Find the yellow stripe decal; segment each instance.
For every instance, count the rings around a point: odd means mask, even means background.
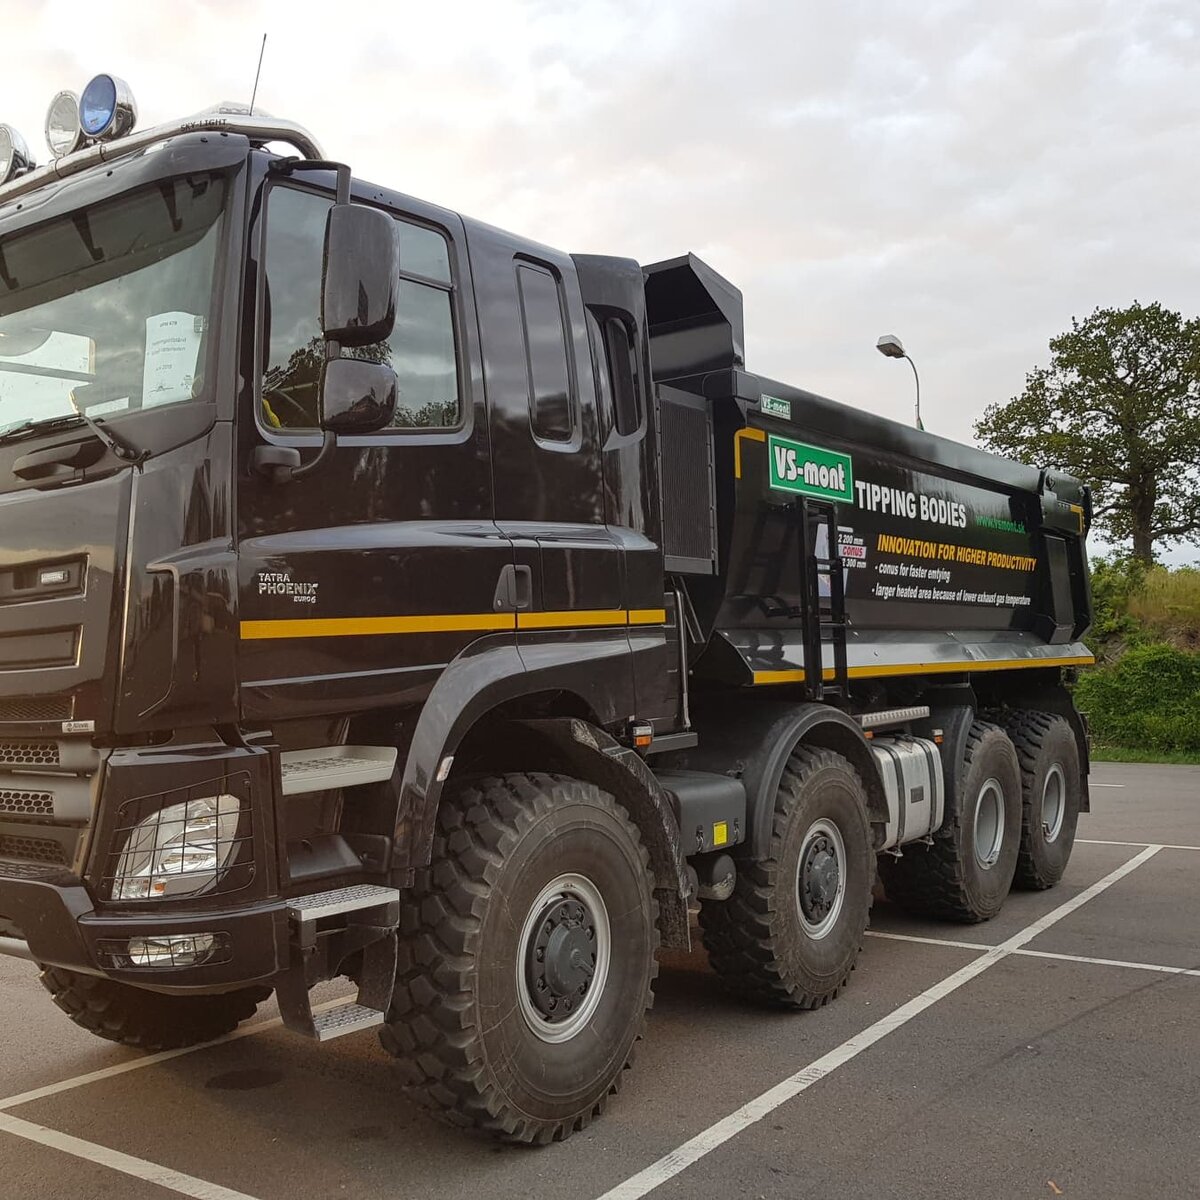
[[[243,640],[353,636],[471,631],[513,630],[516,626],[512,613],[484,613],[343,618],[313,618],[241,621],[240,632]]]
[[[573,628],[577,627],[626,625],[628,621],[627,609],[612,609],[610,610],[574,610],[554,612],[517,612],[517,626],[521,629]]]
[[[251,640],[460,632],[512,631],[516,629],[546,629],[665,624],[665,609],[612,610],[576,610],[544,612],[447,614],[345,618],[309,618],[242,621],[239,634],[243,640]]]
[[[737,429],[734,436],[734,471],[735,477],[740,479],[742,475],[741,454],[741,439],[746,439],[763,442],[767,439],[764,431],[749,427]]]
[[[850,667],[847,674],[852,678],[881,677],[920,674],[959,673],[1057,666],[1080,666],[1094,663],[1094,656],[1087,655],[1066,657],[925,663],[915,663]],[[753,681],[755,685],[799,682],[805,679],[803,668],[771,671],[754,671]],[[835,673],[831,668],[824,668],[823,679],[834,679]]]

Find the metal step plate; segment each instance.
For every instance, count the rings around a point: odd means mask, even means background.
[[[369,884],[360,884],[352,886],[294,898],[288,901],[288,915],[294,920],[309,922],[336,915],[398,902],[400,894],[396,889]]]
[[[289,751],[281,753],[282,789],[284,796],[357,786],[389,780],[394,771],[398,754],[396,747],[362,746],[333,746],[297,751]]]
[[[313,1014],[313,1024],[318,1041],[324,1041],[382,1025],[384,1021],[385,1013],[352,1002]]]

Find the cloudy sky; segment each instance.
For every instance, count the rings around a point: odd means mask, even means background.
[[[574,251],[628,254],[645,263],[694,250],[739,286],[745,295],[748,367],[899,419],[912,419],[912,377],[907,365],[875,354],[879,333],[899,333],[921,370],[926,427],[965,440],[984,405],[1019,392],[1027,369],[1045,359],[1048,339],[1097,306],[1156,300],[1194,315],[1200,308],[1200,9],[1198,0],[603,0],[397,0],[392,4],[171,0],[103,6],[65,1],[0,0],[7,60],[0,84],[0,118],[22,128],[44,159],[41,129],[49,97],[106,69],[133,85],[144,126],[228,98],[248,99],[262,32],[269,35],[258,100],[266,110],[303,122],[358,174]]]

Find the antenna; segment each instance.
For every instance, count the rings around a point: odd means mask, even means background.
[[[267,39],[267,35],[264,31],[258,62],[251,99],[249,115],[253,117],[253,112],[262,65],[264,52]]]

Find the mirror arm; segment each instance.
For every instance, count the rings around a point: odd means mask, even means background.
[[[290,468],[287,477],[288,481],[302,478],[316,471],[331,455],[337,444],[337,436],[333,432],[324,431],[321,448],[315,457],[305,464]]]

